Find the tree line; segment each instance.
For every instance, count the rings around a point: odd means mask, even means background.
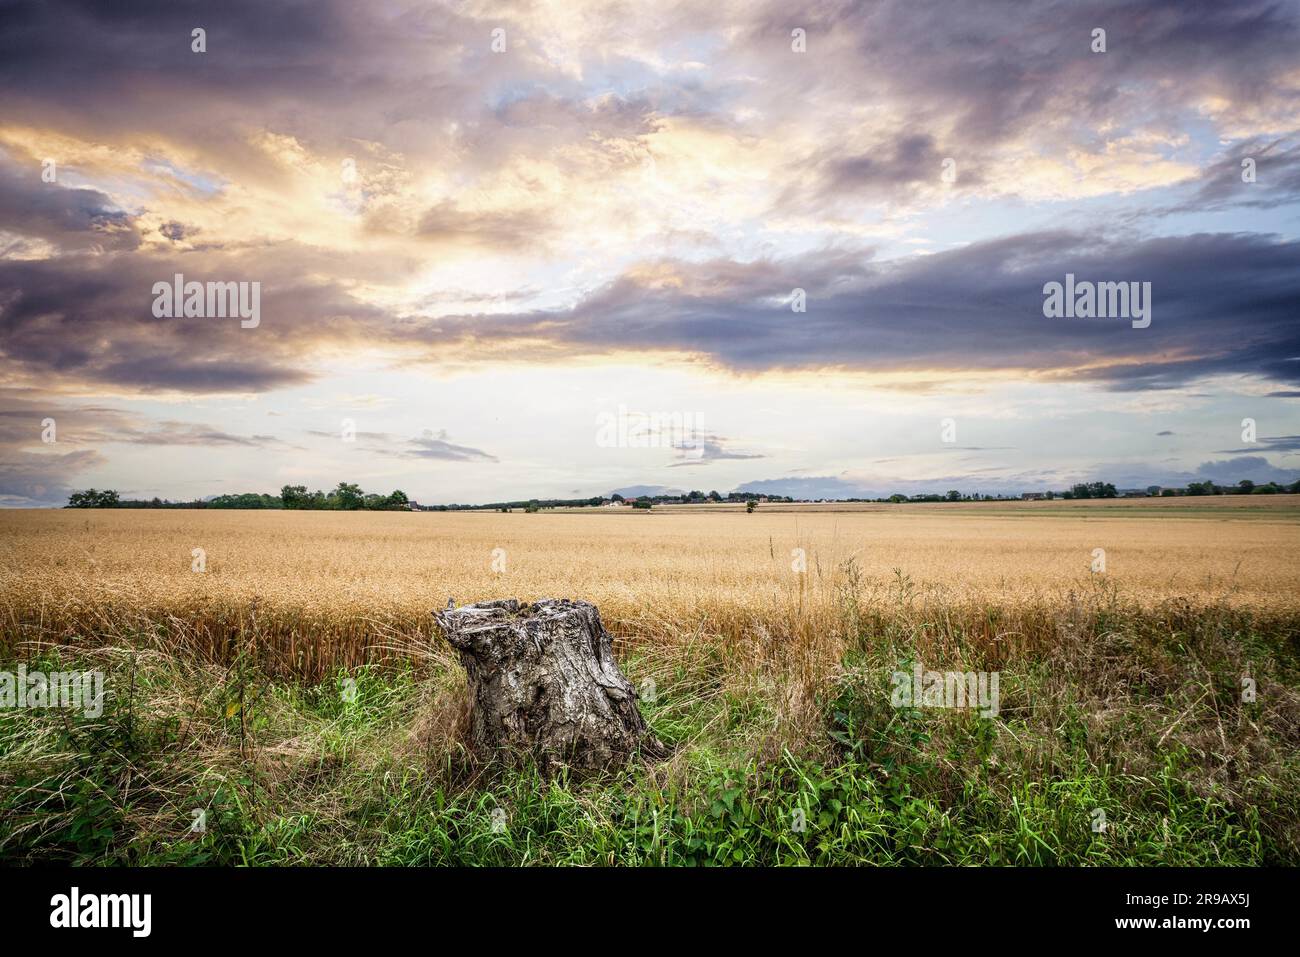
[[[600,506],[608,502],[630,501],[619,494],[576,499],[532,499],[474,505],[417,506],[399,489],[385,495],[364,492],[356,483],[340,482],[333,491],[309,491],[305,485],[284,485],[279,496],[262,493],[223,494],[210,499],[186,501],[121,499],[117,491],[89,489],[71,493],[67,508],[286,509],[295,510],[514,510],[537,511],[542,508]],[[1261,485],[1244,479],[1234,485],[1220,485],[1210,481],[1191,483],[1185,488],[1148,486],[1144,494],[1152,497],[1300,493],[1300,480],[1285,486],[1272,481]],[[688,493],[641,496],[630,500],[634,507],[647,508],[653,504],[752,503],[761,500],[758,492],[706,493],[693,491]],[[950,492],[906,495],[899,492],[886,498],[847,498],[834,501],[907,503],[1017,500],[1021,496]],[[1062,492],[1048,491],[1040,494],[1044,499],[1112,499],[1121,495],[1114,484],[1107,482],[1079,483]],[[795,502],[790,496],[762,495],[768,502]]]
[[[302,510],[407,510],[412,506],[404,491],[395,490],[387,495],[365,492],[355,483],[340,482],[336,488],[328,492],[318,491],[309,492],[305,485],[284,485],[279,496],[262,493],[223,494],[209,499],[175,502],[158,498],[147,500],[121,499],[117,491],[90,489],[71,493],[67,508],[170,508],[193,509],[279,509]]]

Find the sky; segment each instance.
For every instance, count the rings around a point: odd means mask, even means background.
[[[1104,479],[1122,487],[1300,479],[1300,2],[731,2],[438,3],[426,0],[0,1],[0,506],[55,506],[83,487],[114,488],[125,498],[184,498],[348,482],[434,504],[593,496],[633,487],[760,492],[826,498],[946,491],[1018,493]],[[185,283],[257,283],[256,319],[218,314],[201,284],[190,316],[157,304],[179,273]],[[1135,298],[1105,317],[1052,314],[1046,289],[1073,283],[1121,283]],[[1145,288],[1148,324],[1133,313]]]

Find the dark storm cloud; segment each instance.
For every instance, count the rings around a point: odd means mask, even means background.
[[[526,31],[511,29],[520,55],[493,57],[487,43],[495,15],[430,4],[363,5],[342,0],[99,3],[92,0],[19,0],[0,5],[0,84],[8,122],[110,141],[153,135],[186,143],[250,175],[288,175],[248,142],[250,130],[291,134],[321,152],[369,138],[422,164],[453,156],[470,173],[558,147],[583,143],[610,165],[640,161],[603,144],[602,137],[633,141],[674,113],[713,129],[739,128],[745,107],[773,119],[824,115],[878,98],[909,118],[873,148],[838,149],[824,140],[789,165],[810,175],[810,194],[907,196],[949,150],[959,160],[961,185],[977,182],[982,158],[1048,120],[1077,119],[1075,145],[1099,150],[1097,130],[1113,120],[1177,131],[1184,114],[1211,94],[1242,109],[1276,106],[1294,116],[1293,92],[1272,80],[1295,67],[1295,6],[1270,2],[961,3],[812,3],[797,10],[811,44],[806,58],[789,60],[790,8],[778,2],[730,12],[708,3],[680,3],[646,25],[648,46],[711,33],[721,40],[705,57],[709,68],[683,81],[642,69],[615,94],[545,60]],[[1133,242],[1051,232],[982,242],[951,252],[884,264],[835,248],[797,258],[676,265],[684,283],[656,285],[632,273],[597,290],[570,311],[419,319],[364,305],[348,294],[349,264],[285,243],[254,250],[211,247],[170,256],[136,251],[137,225],[101,192],[41,184],[36,169],[0,178],[0,226],[75,251],[98,245],[108,254],[43,262],[0,260],[0,347],[8,373],[74,387],[93,385],[199,393],[264,391],[307,382],[316,349],[354,344],[438,348],[533,341],[538,359],[636,348],[692,352],[737,370],[843,368],[879,371],[1012,370],[1136,389],[1180,385],[1210,373],[1255,374],[1288,384],[1300,382],[1298,245],[1261,236],[1207,235]],[[1152,281],[1155,293],[1152,328],[1136,331],[1123,322],[1043,319],[1041,287],[1070,271],[1082,279]],[[188,278],[263,282],[262,325],[254,330],[223,320],[157,320],[149,312],[152,284],[179,271]],[[517,249],[549,235],[545,215],[521,209],[479,210],[456,201],[427,207],[414,223],[427,239]],[[1295,150],[1258,138],[1260,203],[1298,192]],[[1202,203],[1229,202],[1236,148],[1206,175]],[[808,290],[808,312],[793,315],[784,304],[794,286]],[[1091,29],[1107,29],[1108,53],[1089,52]],[[778,183],[779,206],[805,202],[798,189]],[[190,30],[205,27],[209,52],[191,53]],[[533,7],[503,9],[502,22],[525,23]],[[176,244],[190,231],[173,220],[160,228]]]
[[[538,54],[536,30],[547,25],[545,11],[528,4],[481,9],[459,4],[396,2],[376,6],[341,0],[226,0],[220,4],[162,0],[13,0],[0,6],[0,83],[12,121],[96,131],[164,130],[171,136],[246,153],[232,129],[266,126],[316,140],[378,139],[397,149],[449,147],[444,121],[463,120],[464,146],[488,164],[526,149],[582,138],[591,129],[622,137],[646,130],[653,114],[727,114],[727,107],[782,60],[774,105],[787,110],[828,110],[877,97],[904,104],[917,125],[882,155],[859,153],[827,167],[828,181],[867,184],[914,177],[907,161],[929,162],[939,128],[956,138],[940,147],[956,157],[1017,134],[1067,110],[1082,123],[1114,119],[1117,111],[1163,121],[1171,110],[1215,96],[1254,105],[1291,95],[1267,79],[1293,66],[1298,39],[1294,6],[1272,0],[1006,3],[1000,0],[946,4],[832,2],[755,4],[732,10],[704,0],[664,5],[651,20],[630,24],[625,10],[605,10],[612,40],[633,30],[648,44],[671,48],[685,38],[713,35],[709,75],[670,85],[649,74],[631,94],[587,101],[593,88]],[[489,30],[506,23],[519,56],[494,56],[488,48]],[[808,31],[809,54],[789,61],[790,27],[796,22]],[[621,65],[601,48],[581,51],[596,72]],[[1108,53],[1092,54],[1089,34],[1098,25],[1108,32]],[[190,51],[190,30],[206,28],[208,53]]]
[[[845,156],[840,144],[830,144],[812,156],[791,165],[791,172],[810,173],[816,185],[812,196],[800,185],[788,187],[774,204],[777,209],[796,209],[811,201],[820,204],[845,198],[887,199],[897,202],[912,198],[919,188],[941,182],[946,160],[952,159],[952,175],[957,176],[958,166],[955,159],[938,148],[931,134],[902,132],[876,144],[868,151]],[[985,182],[985,176],[968,154],[963,154],[959,180],[962,189],[980,186]]]
[[[25,167],[0,163],[0,227],[21,232],[23,236],[51,242],[61,249],[81,250],[93,245],[110,249],[134,249],[140,241],[132,217],[116,206],[109,196],[95,189],[65,187],[57,181],[58,167],[56,163],[56,182],[46,184],[41,177],[42,167],[34,162]]]
[[[196,393],[261,391],[306,382],[311,374],[303,360],[319,348],[354,343],[426,348],[535,342],[553,357],[636,348],[698,353],[736,370],[843,368],[882,372],[936,370],[1022,370],[1046,377],[1098,382],[1116,390],[1174,387],[1211,374],[1251,374],[1289,384],[1300,383],[1300,245],[1255,235],[1215,234],[1121,242],[1061,233],[1039,233],[974,244],[954,251],[885,263],[840,250],[777,261],[666,263],[679,281],[661,283],[630,274],[593,293],[571,310],[430,319],[400,318],[354,300],[339,285],[295,276],[296,250],[286,245],[277,254],[73,257],[54,261],[0,261],[2,353],[13,371],[77,382]],[[250,330],[229,319],[155,319],[150,311],[153,282],[170,280],[176,271],[190,279],[257,280],[263,283],[261,326]],[[1080,280],[1152,282],[1152,326],[1135,330],[1124,320],[1047,319],[1042,315],[1043,283],[1063,281],[1067,271]],[[792,313],[787,302],[794,287],[807,290],[807,312]]]
[[[983,2],[925,5],[899,0],[865,7],[851,2],[823,5],[836,29],[853,29],[865,71],[880,79],[889,93],[917,103],[917,109],[951,117],[956,134],[969,143],[982,143],[1030,129],[1044,112],[1068,106],[1078,121],[1114,119],[1116,112],[1140,108],[1157,116],[1175,103],[1189,103],[1208,90],[1255,104],[1270,92],[1260,91],[1260,77],[1293,66],[1298,37],[1295,7],[1269,0],[1225,4],[1209,0],[1131,0],[1127,2]],[[1107,53],[1093,53],[1090,48],[1092,29],[1106,29]],[[774,4],[772,25],[790,21],[788,12]],[[1143,89],[1141,104],[1129,100],[1136,88]]]
[[[848,192],[892,192],[897,186],[922,181],[933,183],[943,156],[935,147],[933,137],[927,134],[904,135],[887,145],[885,150],[849,156],[842,156],[837,148],[831,148],[811,161],[819,169],[821,190],[839,195]]]
[[[325,344],[361,343],[378,334],[386,313],[354,300],[341,286],[325,280],[302,278],[297,269],[303,258],[293,244],[280,244],[271,256],[268,250],[180,254],[167,257],[141,254],[70,257],[40,261],[0,261],[0,351],[10,372],[34,377],[55,376],[66,385],[114,385],[143,391],[160,390],[199,393],[261,391],[304,383],[312,377],[302,360],[312,348]],[[178,272],[188,281],[261,282],[260,325],[242,329],[238,318],[155,318],[152,312],[154,283],[171,282]]]
[[[581,85],[534,55],[496,56],[490,51],[491,29],[530,12],[528,8],[475,11],[464,5],[407,1],[372,5],[343,0],[224,0],[214,3],[138,0],[120,4],[89,0],[12,0],[0,5],[0,82],[9,122],[62,130],[80,138],[109,140],[149,132],[217,154],[247,175],[277,175],[264,155],[248,143],[247,132],[267,129],[294,136],[318,149],[353,148],[358,141],[375,141],[405,153],[437,155],[468,149],[481,168],[514,156],[520,144],[577,138],[607,122],[617,131],[637,122],[635,107],[593,109],[580,119],[572,106],[568,127],[538,121],[562,115],[568,97],[581,93]],[[529,107],[510,108],[519,91],[536,83],[552,88],[529,123]],[[191,51],[191,30],[205,28],[207,53]],[[448,122],[457,120],[463,141],[455,142]]]
[[[782,70],[781,96],[772,96],[764,113],[799,121],[793,110],[833,116],[852,111],[844,126],[788,168],[794,174],[814,173],[811,184],[793,182],[779,191],[773,212],[796,214],[824,210],[839,200],[858,198],[903,202],[939,180],[942,158],[953,157],[958,175],[951,188],[963,192],[991,181],[997,189],[1015,192],[1015,182],[999,183],[998,166],[1030,155],[1068,165],[1076,159],[1094,158],[1094,171],[1102,176],[1112,148],[1131,137],[1135,151],[1186,157],[1172,146],[1178,132],[1206,119],[1206,103],[1214,103],[1219,118],[1293,131],[1299,97],[1294,84],[1274,80],[1294,70],[1300,39],[1300,7],[1264,0],[1230,3],[1165,0],[1006,2],[1000,0],[931,4],[900,0],[867,4],[844,0],[800,5],[797,13],[779,1],[762,6],[737,28],[738,38],[720,55],[733,72],[763,75],[788,46],[792,23],[807,28],[808,53]],[[1266,181],[1254,193],[1233,197],[1228,167],[1214,171],[1205,200],[1223,202],[1232,197],[1262,207],[1295,200],[1298,192],[1287,157],[1275,156]],[[859,127],[854,117],[875,104],[897,122]],[[1092,52],[1092,30],[1106,30],[1106,53]]]
[[[1300,244],[1257,235],[1213,234],[1123,242],[1056,232],[1015,236],[900,262],[876,263],[846,252],[825,252],[783,261],[671,263],[675,282],[652,282],[624,276],[568,311],[438,321],[442,334],[487,343],[536,339],[564,345],[574,352],[621,348],[680,350],[702,354],[738,371],[840,367],[885,372],[913,370],[1021,370],[1043,376],[1100,383],[1117,390],[1174,387],[1211,374],[1253,374],[1293,384],[1300,378]],[[1148,329],[1134,329],[1127,320],[1044,318],[1044,283],[1063,282],[1067,272],[1079,280],[1152,282],[1152,322]],[[807,312],[791,313],[790,289],[807,291]]]

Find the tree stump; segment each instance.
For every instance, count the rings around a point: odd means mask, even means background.
[[[548,773],[559,765],[592,770],[622,766],[634,753],[651,758],[664,756],[666,749],[650,732],[637,706],[638,694],[613,660],[610,634],[604,629],[597,608],[589,602],[548,598],[531,605],[507,598],[435,612],[435,620],[459,655],[467,673],[471,702],[468,737],[471,750],[481,757],[516,757],[530,753]]]

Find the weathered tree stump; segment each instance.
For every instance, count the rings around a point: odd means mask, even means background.
[[[508,598],[434,612],[436,621],[459,655],[468,675],[471,703],[468,737],[470,749],[483,758],[532,755],[547,772],[559,765],[582,769],[603,769],[621,766],[635,753],[648,758],[662,757],[667,750],[650,732],[637,706],[638,694],[613,660],[610,634],[604,629],[597,608],[590,602],[552,599],[526,604]]]

